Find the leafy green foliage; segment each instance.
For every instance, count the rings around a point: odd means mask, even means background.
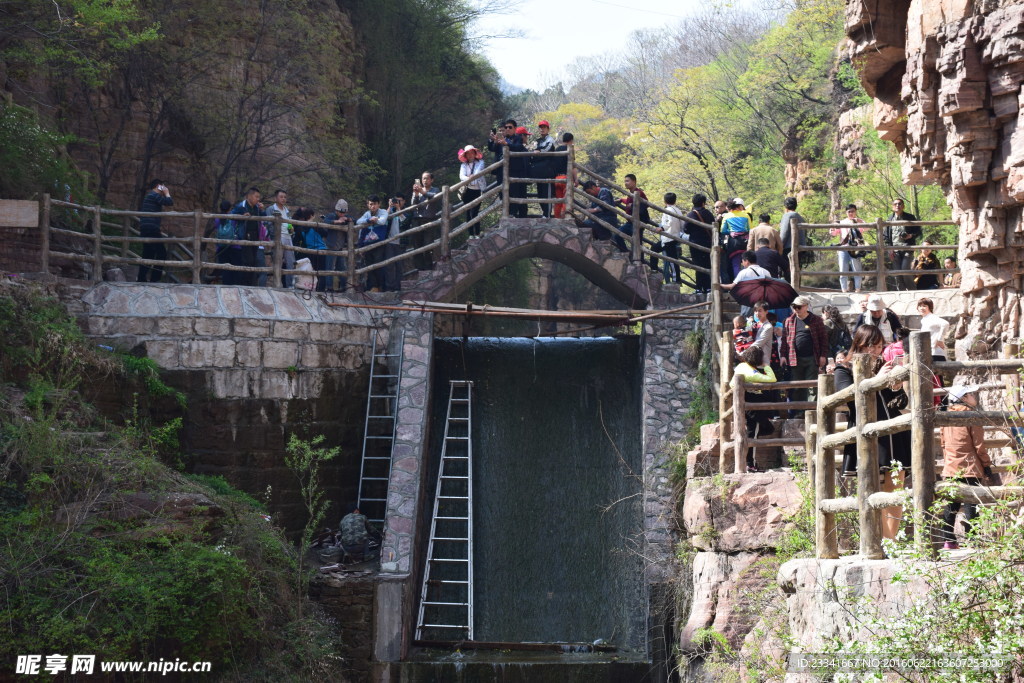
[[[128,354],[119,354],[125,374],[131,377],[136,377],[142,380],[146,389],[151,396],[158,397],[168,396],[173,398],[183,409],[186,404],[186,398],[183,393],[166,384],[160,376],[159,366],[151,359],[147,357]]]
[[[293,549],[244,494],[233,489],[220,477],[185,477],[159,463],[156,456],[175,445],[180,418],[153,430],[134,418],[124,429],[100,419],[73,388],[87,385],[82,375],[101,369],[117,380],[125,368],[111,353],[98,354],[56,303],[25,288],[5,287],[0,293],[0,354],[6,359],[15,350],[33,372],[4,363],[0,369],[0,599],[0,659],[11,662],[19,654],[42,652],[94,653],[103,659],[147,660],[183,658],[212,661],[223,678],[251,681],[326,680],[335,654],[330,645],[336,638],[325,619],[291,588],[298,564]],[[173,512],[163,504],[170,498],[194,501],[184,514]]]
[[[80,200],[89,200],[89,195],[85,187],[85,179],[64,151],[64,146],[73,140],[71,136],[58,134],[43,126],[31,110],[0,100],[0,196],[13,199],[35,199],[48,192],[61,199],[69,194]]]

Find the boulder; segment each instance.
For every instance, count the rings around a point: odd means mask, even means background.
[[[790,527],[789,518],[796,513],[803,501],[793,474],[788,472],[766,472],[762,473],[734,474],[688,481],[683,506],[683,521],[691,543],[701,550],[724,552],[749,551],[776,547]]]
[[[710,628],[725,637],[731,648],[738,649],[744,638],[757,619],[757,611],[748,607],[750,598],[768,587],[772,583],[773,577],[756,564],[762,557],[761,553],[747,552],[732,554],[698,552],[693,559],[693,594],[690,614],[680,634],[680,649],[685,654],[701,653],[709,649],[711,644],[702,637],[702,630]]]

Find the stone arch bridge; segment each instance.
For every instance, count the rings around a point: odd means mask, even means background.
[[[644,308],[652,304],[667,304],[678,295],[678,289],[663,290],[662,274],[652,272],[644,262],[631,261],[630,252],[620,252],[611,241],[592,239],[590,229],[576,227],[567,221],[539,218],[507,218],[502,220],[497,229],[485,233],[481,238],[469,241],[463,248],[452,251],[450,258],[435,262],[433,270],[421,272],[416,279],[403,281],[401,296],[406,299],[427,301],[450,302],[458,298],[484,277],[520,259],[537,257],[559,262],[571,268],[630,308]]]

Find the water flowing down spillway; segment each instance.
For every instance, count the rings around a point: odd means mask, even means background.
[[[475,607],[476,640],[506,642],[593,642],[601,639],[625,652],[645,653],[646,610],[642,557],[641,355],[639,339],[516,339],[472,338],[435,341],[431,442],[434,473],[443,435],[449,380],[473,380],[474,535]]]

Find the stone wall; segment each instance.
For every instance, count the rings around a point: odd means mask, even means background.
[[[338,649],[342,660],[336,670],[348,681],[370,681],[373,650],[372,628],[375,590],[377,584],[376,577],[369,572],[355,573],[339,573],[317,574],[310,583],[309,596],[319,603],[336,624],[340,634]]]
[[[964,319],[957,325],[958,355],[965,356],[976,338],[991,348],[1001,340],[1019,337],[1024,331],[1021,313],[1021,276],[1024,271],[1024,236],[1021,221],[1024,204],[1024,109],[1021,105],[1024,79],[1024,5],[1012,0],[929,0],[886,2],[875,0],[848,0],[845,21],[851,55],[860,68],[865,88],[874,99],[873,121],[882,138],[893,142],[901,153],[904,181],[911,184],[937,184],[943,187],[959,225]]]
[[[356,499],[371,338],[378,323],[386,335],[387,321],[376,322],[367,311],[351,308],[329,308],[317,299],[304,300],[297,292],[264,288],[156,284],[96,283],[85,290],[75,304],[85,333],[100,343],[127,351],[144,352],[166,371],[166,380],[188,396],[181,445],[190,458],[187,468],[198,473],[223,475],[231,484],[260,497],[269,490],[270,508],[283,526],[293,531],[304,523],[305,512],[297,493],[296,477],[284,466],[283,457],[290,434],[306,438],[324,434],[326,447],[341,446],[341,456],[327,466],[324,483],[333,506],[329,514],[333,525],[344,501]]]

